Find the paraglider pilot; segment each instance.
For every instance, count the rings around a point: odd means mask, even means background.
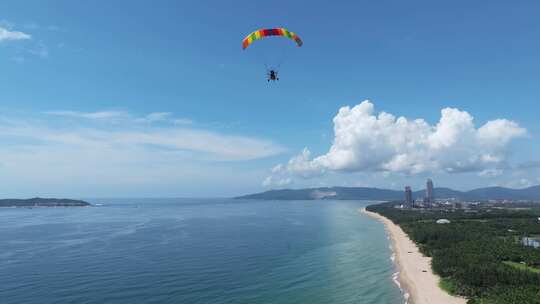
[[[273,70],[269,70],[268,75],[268,80],[267,80],[268,82],[273,81],[279,80],[279,78],[277,76],[277,71]]]

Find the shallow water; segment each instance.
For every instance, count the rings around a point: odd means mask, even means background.
[[[391,279],[394,268],[390,259],[391,254],[382,224],[357,212],[369,202],[339,201],[248,201],[224,199],[101,199],[88,201],[105,205],[85,208],[0,208],[0,303],[278,303],[403,303],[402,295]]]

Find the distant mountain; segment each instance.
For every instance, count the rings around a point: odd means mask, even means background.
[[[272,190],[260,193],[236,197],[236,199],[251,199],[274,200],[312,200],[316,199],[357,200],[398,200],[403,199],[404,195],[403,191],[385,189],[362,187],[323,187],[321,188],[295,189]],[[435,188],[434,193],[436,198],[454,198],[472,200],[503,199],[524,200],[540,200],[540,185],[523,189],[514,189],[499,187],[495,187],[481,188],[463,192],[447,188]],[[423,198],[425,195],[425,190],[421,190],[413,193],[415,199]]]
[[[540,186],[534,186],[529,188],[521,189],[512,189],[500,187],[494,187],[482,188],[469,191],[466,193],[468,198],[481,199],[516,199],[521,200],[540,199]]]
[[[47,198],[32,198],[30,199],[0,199],[0,207],[79,207],[90,206],[90,203],[80,200],[65,199]]]
[[[458,198],[463,199],[467,196],[465,192],[455,190],[448,188],[440,187],[442,188],[434,188],[434,192],[437,198]],[[414,198],[423,198],[426,196],[425,189],[423,190],[416,191],[412,194]]]
[[[340,199],[344,200],[349,199],[384,200],[393,200],[401,198],[403,195],[401,191],[372,188],[356,187],[326,187],[322,188],[294,189],[272,190],[260,193],[236,197],[238,199],[254,199],[277,200],[302,200],[325,199]]]

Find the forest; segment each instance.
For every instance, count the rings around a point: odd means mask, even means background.
[[[441,277],[441,287],[453,294],[463,296],[469,299],[468,304],[540,304],[540,249],[522,245],[522,236],[540,236],[540,206],[532,204],[523,208],[479,208],[473,212],[467,212],[462,209],[403,209],[395,208],[396,203],[389,202],[380,204],[367,206],[367,210],[381,214],[400,226],[419,247],[424,254],[431,257],[433,271]],[[450,220],[450,224],[437,224],[435,220],[444,218]]]

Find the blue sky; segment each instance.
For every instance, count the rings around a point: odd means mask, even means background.
[[[4,196],[228,196],[272,188],[335,185],[400,188],[407,183],[419,188],[429,175],[438,185],[464,189],[493,185],[521,187],[540,183],[538,113],[540,72],[540,29],[537,18],[540,5],[534,1],[449,2],[417,1],[342,1],[336,4],[325,1],[158,1],[98,1],[1,1],[0,6],[0,132],[0,182]],[[255,28],[285,26],[305,40],[302,49],[285,40],[259,41],[246,51],[241,50],[241,39]],[[280,83],[267,84],[261,53],[272,61],[284,52],[287,61],[280,67]],[[408,118],[405,130],[381,120],[368,125],[381,111]],[[437,129],[444,108],[457,109],[447,112],[448,123]],[[396,145],[402,138],[417,145],[407,150]],[[351,114],[338,115],[339,108],[350,105]],[[334,131],[336,121],[345,123],[339,134]],[[411,122],[420,118],[428,125],[424,128]],[[481,127],[500,118],[502,122]],[[301,152],[307,147],[310,157]],[[466,121],[474,116],[473,125]]]

